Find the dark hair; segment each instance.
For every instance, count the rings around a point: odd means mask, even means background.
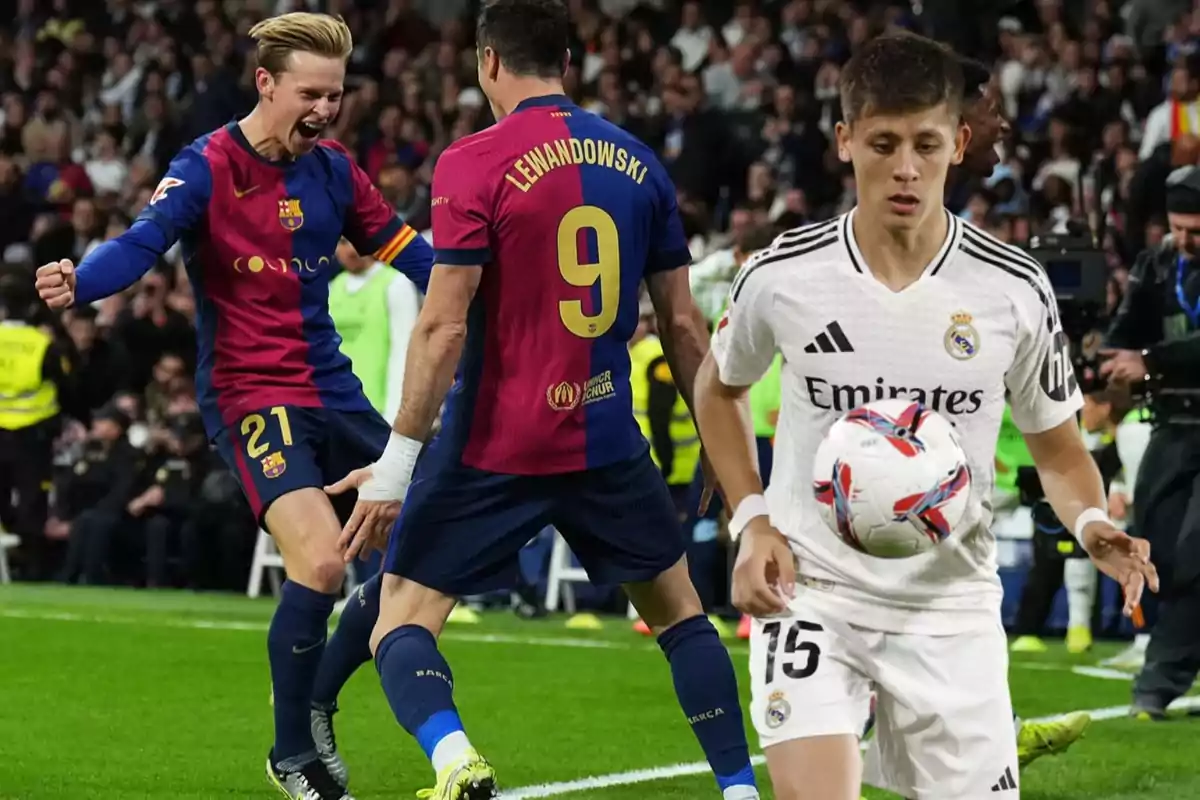
[[[562,0],[489,0],[481,6],[476,25],[476,43],[480,54],[486,48],[491,48],[505,68],[514,75],[553,78],[561,78],[565,57],[569,46],[570,24],[567,8]]]
[[[958,60],[963,76],[963,96],[965,101],[969,103],[979,99],[983,94],[983,88],[991,81],[991,71],[982,63],[973,59],[959,56]]]
[[[869,114],[902,114],[925,110],[946,103],[955,117],[960,113],[964,86],[963,71],[957,56],[941,44],[916,34],[897,32],[881,36],[863,45],[850,59],[841,73],[839,87],[843,117],[848,125]]]

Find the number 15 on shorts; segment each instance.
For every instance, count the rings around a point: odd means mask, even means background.
[[[762,629],[766,642],[764,683],[768,685],[775,681],[778,673],[789,679],[798,680],[812,676],[818,670],[821,654],[820,646],[811,640],[807,634],[824,630],[821,625],[801,620],[785,621],[776,620],[763,624]]]

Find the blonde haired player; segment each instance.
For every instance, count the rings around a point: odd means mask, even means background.
[[[352,672],[370,658],[369,638],[378,610],[378,579],[364,584],[343,612],[337,631],[326,646],[327,621],[344,582],[345,565],[337,544],[342,521],[323,488],[352,470],[376,461],[388,442],[390,427],[369,403],[340,346],[327,306],[339,238],[344,234],[356,250],[397,268],[424,290],[432,265],[432,248],[400,219],[340,144],[321,138],[338,113],[344,92],[345,63],[352,50],[351,32],[339,17],[295,12],[265,20],[249,31],[257,46],[257,106],[248,116],[197,139],[177,155],[139,218],[124,235],[95,249],[76,270],[69,260],[48,264],[38,269],[37,288],[52,308],[92,302],[133,284],[178,240],[197,297],[198,361],[196,384],[207,432],[241,484],[251,507],[282,552],[288,576],[267,637],[274,698],[275,741],[267,760],[267,777],[280,792],[294,800],[349,800],[346,769],[335,750],[332,723],[338,691]]]
[[[868,758],[869,782],[913,799],[1019,797],[1005,636],[998,617],[1001,595],[984,494],[989,493],[996,438],[1006,392],[1011,393],[1013,419],[1026,436],[1049,500],[1102,570],[1123,584],[1129,614],[1146,584],[1158,588],[1146,543],[1124,535],[1106,519],[1102,482],[1074,421],[1081,399],[1063,352],[1065,343],[1052,290],[1036,262],[950,215],[941,205],[947,170],[961,160],[970,132],[961,122],[962,70],[953,55],[932,41],[911,35],[888,35],[864,45],[844,68],[841,87],[844,122],[837,127],[839,156],[854,166],[859,205],[843,217],[786,233],[743,268],[696,385],[697,421],[733,514],[730,531],[743,537],[734,577],[734,603],[756,618],[751,639],[752,718],[764,748],[776,796],[782,800],[850,800],[858,798],[862,776],[858,739],[872,688],[879,694],[877,730]],[[910,560],[882,560],[858,554],[822,523],[812,492],[811,458],[828,427],[849,409],[879,397],[912,397],[956,422],[974,474],[972,516],[949,543]],[[772,483],[764,499],[740,398],[769,366],[777,350],[784,354],[783,394]],[[808,347],[833,324],[847,347]]]

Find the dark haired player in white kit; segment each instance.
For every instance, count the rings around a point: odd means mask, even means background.
[[[1121,582],[1130,614],[1146,585],[1158,589],[1146,542],[1129,538],[1106,519],[1104,487],[1075,420],[1082,398],[1064,354],[1066,344],[1052,288],[1037,262],[949,214],[941,203],[948,170],[962,162],[971,131],[961,120],[963,77],[958,58],[936,42],[905,33],[877,38],[856,52],[841,75],[843,117],[837,132],[839,156],[855,168],[859,205],[843,217],[786,233],[744,265],[695,386],[697,418],[733,516],[729,531],[743,538],[734,577],[734,604],[755,618],[751,641],[752,713],[778,800],[858,800],[863,774],[859,742],[872,688],[878,692],[877,730],[867,760],[868,782],[913,799],[1019,797],[1012,710],[1007,681],[1007,644],[999,616],[1001,594],[985,496],[991,486],[996,441],[1006,398],[1036,462],[1049,501],[1102,571]],[[975,476],[970,516],[948,542],[921,555],[899,560],[874,559],[852,550],[823,523],[812,492],[811,456],[831,424],[852,408],[882,397],[909,397],[954,420]],[[783,394],[773,478],[764,498],[740,404],[744,391],[765,373],[778,350],[784,355]],[[835,322],[854,352],[824,353],[808,344]]]

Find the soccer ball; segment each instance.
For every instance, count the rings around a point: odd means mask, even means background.
[[[904,558],[923,553],[943,541],[955,530],[967,511],[971,480],[969,465],[952,424],[947,419],[917,402],[901,399],[877,401],[850,411],[833,425],[816,452],[814,464],[814,494],[825,523],[849,546],[861,552],[883,558]]]

